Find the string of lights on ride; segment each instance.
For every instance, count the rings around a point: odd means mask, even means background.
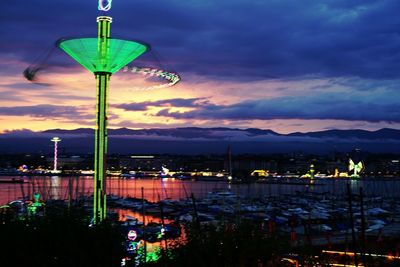
[[[149,77],[156,77],[165,79],[169,83],[165,83],[152,86],[144,88],[139,88],[139,90],[148,90],[164,88],[170,87],[176,85],[180,80],[181,82],[181,77],[176,73],[158,69],[145,67],[130,66],[126,66],[121,70],[124,72],[129,72]]]

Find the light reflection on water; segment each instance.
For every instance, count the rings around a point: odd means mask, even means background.
[[[396,178],[389,178],[376,180],[370,179],[358,180],[336,179],[327,179],[315,180],[314,185],[252,183],[248,184],[230,184],[226,182],[219,181],[215,182],[205,181],[184,181],[176,179],[121,179],[112,177],[107,179],[107,193],[123,197],[130,197],[141,198],[141,189],[143,186],[144,192],[144,198],[150,201],[155,202],[162,198],[179,199],[188,198],[193,193],[196,198],[200,198],[206,196],[209,192],[217,190],[229,190],[234,193],[243,196],[259,197],[260,196],[272,196],[286,194],[294,194],[297,192],[329,192],[335,195],[342,195],[346,194],[347,186],[349,182],[354,193],[358,192],[359,187],[363,187],[365,195],[370,195],[386,197],[399,197],[400,185],[400,179]],[[44,199],[64,199],[81,197],[91,195],[93,188],[93,177],[83,177],[34,176],[30,177],[24,177],[25,183],[21,184],[15,183],[0,183],[0,205],[16,199],[20,199],[24,196],[32,196],[33,191],[39,191]],[[0,179],[10,179],[14,177],[1,177]]]
[[[166,249],[178,243],[184,243],[186,236],[183,226],[181,224],[181,234],[178,238],[162,240],[154,242],[146,242],[146,250],[149,254],[149,252],[156,252],[160,248]],[[114,209],[118,213],[119,221],[125,221],[130,218],[136,218],[139,222],[143,222],[143,216],[141,213],[130,210],[124,209]],[[152,223],[163,223],[160,217],[153,216],[146,213],[145,220],[145,224]],[[164,223],[167,224],[173,223],[174,221],[164,217]],[[143,246],[143,240],[142,240],[139,247]]]
[[[139,222],[143,222],[143,216],[141,213],[126,209],[115,209],[118,214],[119,221],[125,221],[130,218],[136,218]],[[146,213],[145,220],[145,224],[152,223],[152,222],[157,223],[161,223],[161,218],[150,214]],[[171,223],[174,221],[167,219],[169,218],[164,218],[164,223],[167,224]]]

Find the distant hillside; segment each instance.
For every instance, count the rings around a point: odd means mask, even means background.
[[[239,135],[251,137],[258,136],[276,136],[299,137],[328,138],[338,138],[343,139],[352,138],[372,140],[389,139],[400,140],[400,130],[386,128],[375,131],[359,130],[331,130],[302,133],[298,132],[287,134],[280,134],[270,130],[268,130],[253,128],[244,129],[219,127],[217,128],[184,127],[182,128],[169,128],[163,129],[159,128],[153,129],[143,129],[137,130],[125,128],[111,129],[108,130],[109,135],[118,136],[160,136],[166,136],[184,138],[200,138],[223,139]],[[56,134],[60,135],[64,134],[79,135],[89,135],[94,134],[94,130],[89,128],[80,128],[72,130],[53,129],[40,132],[46,134]]]
[[[184,138],[200,138],[222,139],[226,137],[230,137],[233,132],[238,133],[244,134],[249,136],[268,135],[281,135],[271,130],[266,130],[251,128],[247,129],[227,128],[222,127],[212,128],[188,127],[183,127],[181,128],[171,128],[161,129],[157,128],[153,129],[143,129],[137,130],[125,128],[111,129],[108,130],[108,134],[111,135],[118,136],[122,135],[127,136],[166,136]],[[43,131],[42,133],[53,134],[71,134],[75,135],[86,134],[94,134],[94,130],[89,128],[80,128],[72,130],[55,129]]]
[[[357,130],[330,130],[314,132],[302,133],[298,133],[298,132],[289,134],[286,136],[306,136],[320,138],[350,138],[367,139],[371,140],[384,139],[396,139],[400,140],[400,130],[386,128],[375,131]]]
[[[189,154],[224,153],[230,144],[234,153],[285,153],[298,152],[323,154],[333,151],[350,151],[355,148],[359,148],[365,151],[376,152],[400,153],[400,130],[392,129],[382,129],[377,131],[355,130],[331,130],[315,132],[302,133],[280,134],[273,131],[253,128],[246,129],[228,128],[221,127],[213,128],[186,127],[182,128],[160,129],[143,129],[137,130],[125,128],[109,129],[109,153],[156,153]],[[94,130],[89,128],[80,128],[75,130],[54,129],[38,132],[34,132],[27,130],[12,131],[0,135],[0,153],[26,153],[37,152],[50,153],[53,145],[49,140],[55,136],[61,137],[60,148],[69,153],[92,153],[94,140]]]

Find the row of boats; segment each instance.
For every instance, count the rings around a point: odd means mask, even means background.
[[[362,231],[370,235],[379,235],[384,234],[386,228],[393,233],[400,229],[400,215],[398,211],[400,207],[400,201],[395,199],[387,200],[380,197],[364,197],[362,207],[357,195],[352,203],[351,212],[347,198],[342,198],[325,193],[299,193],[294,195],[269,196],[249,198],[240,196],[228,191],[215,191],[200,199],[193,198],[176,200],[166,199],[154,203],[135,198],[110,198],[109,203],[115,208],[132,210],[140,214],[144,212],[153,216],[161,216],[161,205],[162,207],[162,216],[177,223],[197,221],[201,224],[217,224],[221,222],[236,222],[241,219],[258,223],[264,227],[269,227],[282,232],[295,233],[299,236],[310,235],[315,238],[320,237],[333,236],[340,240],[344,240],[344,236],[350,234],[353,228],[356,233]],[[349,218],[353,217],[353,225]]]
[[[231,191],[221,191],[215,190],[200,198],[196,198],[193,194],[189,198],[179,199],[164,199],[157,202],[152,202],[145,199],[112,195],[108,195],[107,204],[114,212],[120,210],[130,211],[141,216],[153,216],[161,219],[155,225],[150,225],[147,232],[147,226],[140,223],[141,219],[136,216],[127,217],[123,222],[127,228],[135,230],[138,236],[146,235],[149,242],[156,241],[166,236],[171,237],[176,237],[180,235],[181,228],[180,224],[191,222],[197,222],[201,224],[213,224],[218,225],[221,221],[235,223],[243,220],[257,223],[266,228],[289,233],[294,233],[298,236],[311,236],[315,238],[329,236],[335,237],[338,242],[344,240],[352,231],[369,235],[400,235],[400,198],[385,198],[378,196],[363,197],[362,201],[359,195],[352,195],[353,199],[350,207],[348,195],[334,195],[327,192],[320,193],[314,192],[297,192],[293,194],[241,196]],[[90,197],[86,197],[84,201],[89,209],[92,202]],[[167,223],[160,223],[163,218]]]

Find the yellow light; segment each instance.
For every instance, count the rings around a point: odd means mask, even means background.
[[[400,259],[400,256],[386,255],[378,254],[368,253],[363,254],[366,256],[377,257],[379,257],[386,258],[391,260],[396,259]],[[354,252],[348,252],[338,251],[322,250],[322,253],[333,254],[345,255],[354,256]],[[357,255],[362,255],[361,253],[357,253]]]

